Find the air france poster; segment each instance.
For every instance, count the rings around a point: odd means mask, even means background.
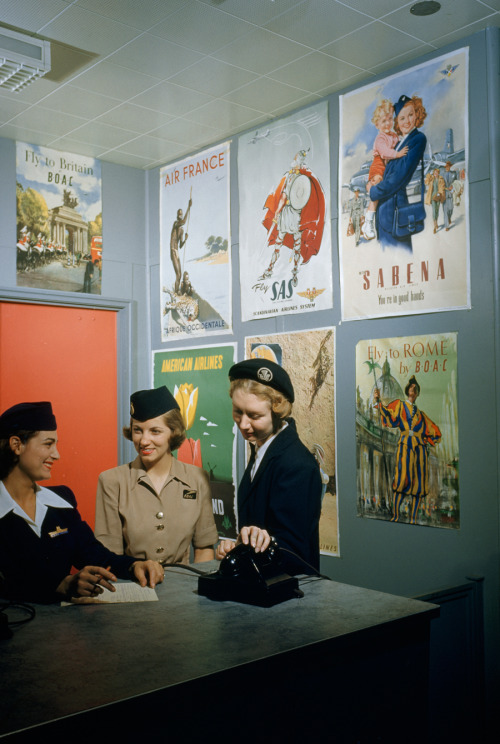
[[[468,204],[468,49],[460,49],[349,93],[340,97],[339,215],[339,242],[342,316],[345,320],[413,314],[470,307],[469,225]]]
[[[165,167],[160,170],[160,264],[162,341],[212,335],[232,330],[231,279],[230,192],[229,143],[225,143]]]
[[[238,173],[240,216],[239,248],[242,321],[246,321],[331,308],[333,303],[330,212],[328,107],[324,102],[244,135],[238,140]]]

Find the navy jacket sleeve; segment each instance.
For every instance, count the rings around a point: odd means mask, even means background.
[[[387,165],[382,181],[374,186],[370,188],[370,198],[373,202],[389,198],[408,185],[414,173],[425,150],[427,141],[425,135],[418,130],[414,130],[408,137],[405,143],[409,149],[407,155],[397,159],[390,160]]]
[[[318,465],[314,457],[299,440],[293,420],[289,419],[289,427],[279,434],[266,452],[252,482],[246,471],[238,491],[238,505],[239,527],[254,525],[264,528],[277,540],[280,546],[298,555],[302,560],[295,559],[288,553],[283,553],[286,570],[290,573],[311,573],[303,560],[317,570],[319,566],[319,521],[321,509],[322,482]]]
[[[38,537],[23,519],[11,512],[0,520],[0,594],[9,598],[43,603],[61,600],[61,596],[56,593],[57,586],[71,571],[72,567],[80,569],[87,565],[106,567],[111,566],[111,571],[121,578],[130,578],[128,571],[135,559],[127,556],[116,555],[103,546],[95,537],[89,525],[82,519],[76,508],[60,508],[48,507],[42,527],[41,537]],[[65,494],[58,489],[59,495],[75,503],[73,493]]]

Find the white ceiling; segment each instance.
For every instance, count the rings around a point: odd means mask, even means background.
[[[433,16],[415,17],[409,10],[416,3],[399,0],[0,0],[0,25],[51,41],[52,71],[17,95],[0,87],[0,136],[144,169],[160,166],[241,131],[261,126],[264,122],[432,51],[489,26],[500,26],[500,0],[440,0],[441,10]]]

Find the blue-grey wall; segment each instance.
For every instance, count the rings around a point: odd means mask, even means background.
[[[411,597],[462,583],[469,575],[484,575],[485,640],[487,688],[491,707],[499,694],[500,623],[499,618],[499,449],[500,415],[497,392],[500,388],[499,286],[499,193],[500,177],[499,74],[500,46],[498,29],[488,29],[436,53],[470,46],[470,109],[469,174],[472,310],[341,323],[337,230],[338,95],[329,96],[331,150],[332,234],[335,305],[334,310],[240,323],[238,236],[237,136],[231,144],[231,204],[233,272],[233,333],[212,337],[210,342],[237,341],[241,357],[245,336],[336,325],[337,482],[341,557],[323,557],[321,570],[336,580]],[[447,332],[458,331],[458,396],[460,443],[460,490],[461,526],[458,532],[357,518],[356,501],[355,378],[355,346],[361,339]],[[162,348],[160,325],[159,246],[159,168],[146,173],[129,168],[102,163],[104,252],[102,298],[89,300],[93,306],[108,306],[119,312],[119,354],[120,410],[126,412],[129,391],[151,385],[151,351]],[[0,298],[72,303],[67,294],[16,289],[15,262],[15,142],[0,140]],[[171,342],[167,348],[200,343],[198,338],[190,342]],[[238,460],[241,476],[244,453],[240,446]],[[121,460],[128,458],[128,450],[122,449]]]
[[[489,29],[415,61],[411,65],[469,45],[470,82],[469,87],[470,120],[469,161],[470,232],[472,310],[341,323],[338,253],[337,249],[338,95],[329,96],[331,155],[331,221],[335,302],[334,310],[241,323],[239,308],[237,137],[231,143],[231,222],[233,269],[233,334],[217,336],[216,341],[237,341],[241,359],[246,336],[336,325],[336,371],[337,481],[341,557],[322,557],[322,571],[336,580],[405,596],[423,595],[450,586],[462,584],[467,576],[484,576],[485,625],[488,690],[492,700],[497,700],[500,648],[499,587],[499,448],[500,414],[497,392],[500,382],[499,353],[498,268],[499,98],[499,29]],[[458,331],[458,386],[461,526],[459,532],[424,527],[357,518],[355,411],[355,346],[364,339]],[[148,209],[152,320],[151,349],[168,348],[161,341],[159,274],[159,203],[151,198]],[[159,189],[159,168],[147,173],[148,192],[156,196]],[[238,465],[240,478],[244,467],[244,450],[239,441]],[[189,341],[168,342],[169,348],[189,345]]]

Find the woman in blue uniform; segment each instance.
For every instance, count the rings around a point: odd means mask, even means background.
[[[251,543],[257,551],[265,551],[272,535],[282,549],[285,566],[289,573],[308,573],[319,568],[319,521],[321,509],[322,482],[318,465],[314,457],[299,439],[294,420],[290,416],[294,399],[294,390],[288,373],[276,363],[261,359],[248,359],[233,366],[229,371],[233,418],[245,440],[250,443],[252,454],[238,490],[238,522],[241,530],[236,542]],[[217,547],[217,557],[221,558],[234,547],[235,542],[224,540]]]
[[[394,130],[401,138],[395,149],[399,150],[404,147],[408,148],[407,154],[403,157],[389,160],[385,169],[382,181],[370,188],[369,194],[371,202],[378,201],[378,208],[376,214],[376,222],[378,239],[383,246],[404,248],[411,251],[412,247],[411,234],[404,237],[395,237],[393,233],[394,217],[397,208],[406,207],[409,203],[406,189],[423,157],[427,142],[426,137],[419,129],[425,120],[427,113],[422,103],[422,99],[417,96],[410,97],[402,95],[394,106],[395,112]]]
[[[49,488],[39,487],[36,482],[51,478],[51,469],[59,458],[56,420],[50,402],[19,403],[0,414],[0,594],[6,598],[42,602],[60,601],[65,598],[96,596],[105,590],[115,591],[113,584],[117,578],[135,578],[143,586],[154,586],[163,580],[163,570],[159,563],[152,561],[137,561],[132,557],[115,555],[96,540],[91,529],[81,518],[76,507],[76,500],[70,489],[64,486]],[[71,573],[72,568],[78,569],[76,573]]]

